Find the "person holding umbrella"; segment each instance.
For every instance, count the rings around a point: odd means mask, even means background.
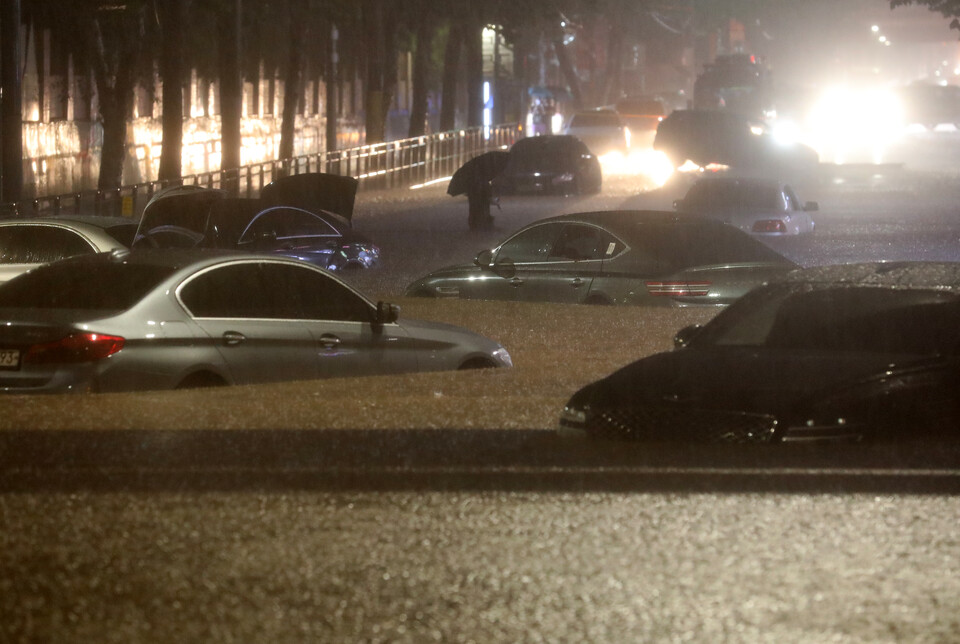
[[[504,151],[497,150],[484,153],[464,163],[452,176],[447,193],[452,196],[466,194],[468,201],[468,225],[471,230],[486,229],[492,227],[493,218],[490,209],[493,199],[491,182],[504,168],[510,153]]]

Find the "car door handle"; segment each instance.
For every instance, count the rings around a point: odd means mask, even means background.
[[[513,277],[513,278],[509,280],[510,285],[514,287],[518,287],[522,285],[525,281],[520,278],[516,277]]]
[[[319,339],[320,344],[325,348],[329,349],[333,348],[337,346],[341,343],[341,339],[337,336],[329,333],[325,333],[320,336]]]
[[[578,277],[571,279],[570,285],[575,288],[579,288],[585,284],[584,280]]]
[[[240,344],[246,340],[246,338],[242,333],[234,331],[228,331],[223,333],[222,337],[226,345],[230,346],[234,346]]]

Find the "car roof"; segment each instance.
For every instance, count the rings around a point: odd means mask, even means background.
[[[866,286],[888,288],[917,289],[934,289],[960,293],[960,262],[943,262],[904,261],[900,262],[873,262],[820,266],[792,271],[777,282],[847,286]]]
[[[745,188],[758,189],[780,188],[785,184],[778,179],[766,177],[750,177],[727,175],[716,175],[712,176],[705,176],[697,179],[694,185],[718,185],[723,184]]]
[[[44,225],[77,226],[81,227],[88,226],[103,229],[123,225],[136,226],[138,223],[136,219],[116,216],[76,215],[28,218],[4,219],[0,220],[0,225]]]
[[[233,261],[244,261],[255,260],[282,263],[292,263],[305,266],[311,266],[309,263],[291,258],[267,253],[255,253],[231,250],[207,249],[139,249],[130,251],[122,250],[73,257],[59,261],[75,263],[81,270],[83,265],[90,265],[107,262],[120,262],[133,265],[143,265],[166,266],[176,270],[188,267],[197,269]]]
[[[553,222],[577,222],[590,223],[602,226],[607,226],[627,228],[643,224],[699,224],[707,226],[726,225],[714,219],[690,214],[671,211],[649,210],[608,210],[606,211],[592,211],[572,213],[541,219],[531,225]]]

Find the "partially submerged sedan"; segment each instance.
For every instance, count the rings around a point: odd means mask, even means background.
[[[561,414],[560,431],[564,434],[628,440],[751,443],[936,439],[957,440],[960,430],[960,263],[875,263],[805,269],[750,293],[704,326],[683,328],[675,338],[676,350],[640,359],[574,393]]]
[[[433,272],[409,285],[406,294],[412,296],[602,304],[633,304],[678,306],[727,305],[754,287],[796,268],[795,264],[744,232],[708,218],[658,211],[605,211],[570,214],[541,220],[523,228],[494,249],[479,252],[473,264],[447,267]]]
[[[416,320],[398,320],[398,308],[381,302],[376,305],[329,272],[301,261],[258,254],[206,251],[147,250],[78,257],[49,264],[17,277],[0,288],[0,391],[11,393],[103,392],[181,388],[453,369],[511,366],[510,354],[496,342],[459,327]]]
[[[136,221],[124,217],[90,216],[75,216],[7,219],[0,222],[0,283],[5,281],[42,264],[78,255],[85,255],[127,248],[132,244],[137,228]]]
[[[819,204],[814,201],[801,202],[792,186],[775,179],[723,175],[703,177],[694,183],[683,198],[673,204],[677,210],[718,219],[751,234],[768,237],[808,234],[814,232],[815,224],[811,214],[819,209]]]
[[[229,197],[224,191],[188,185],[168,187],[155,194],[145,207],[134,242],[133,248],[206,248],[266,252],[303,260],[330,270],[374,267],[379,264],[380,248],[365,236],[353,230],[351,222],[357,182],[355,178],[319,173],[309,173],[281,178],[264,187],[259,199]]]

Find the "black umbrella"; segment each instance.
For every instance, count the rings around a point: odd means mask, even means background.
[[[501,173],[506,166],[509,156],[509,152],[500,150],[493,150],[482,154],[469,160],[460,167],[452,176],[447,191],[449,195],[455,196],[467,193],[476,186],[491,180]]]

